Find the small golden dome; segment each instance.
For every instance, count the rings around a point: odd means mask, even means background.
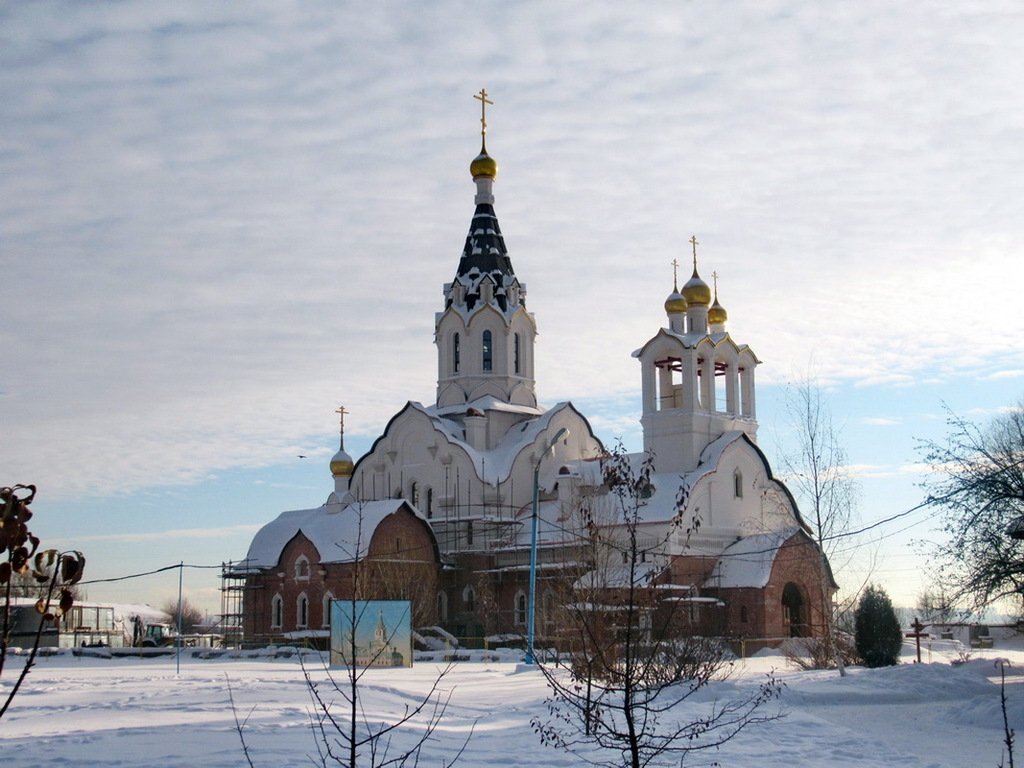
[[[708,306],[712,300],[710,287],[699,276],[695,267],[692,277],[684,286],[681,293],[689,305],[704,306]]]
[[[354,469],[354,464],[351,457],[342,449],[335,454],[330,463],[331,474],[335,477],[351,477]]]
[[[718,324],[724,324],[727,320],[727,313],[724,307],[721,306],[716,295],[714,302],[708,311],[708,322],[713,325]]]
[[[474,179],[481,177],[495,179],[498,172],[498,166],[497,161],[490,157],[487,153],[485,147],[483,147],[480,154],[471,162],[470,168],[471,174]]]
[[[687,301],[675,288],[665,301],[664,306],[666,314],[685,313],[688,308]]]

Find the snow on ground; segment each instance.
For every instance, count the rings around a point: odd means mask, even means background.
[[[244,731],[255,767],[305,765],[316,752],[309,725],[310,698],[297,658],[198,659],[183,655],[179,675],[173,657],[118,659],[81,658],[65,655],[40,659],[0,725],[0,750],[4,766],[237,766],[245,764],[229,703],[229,682],[240,718],[249,716]],[[953,667],[955,648],[936,644],[923,665],[912,664],[909,646],[901,666],[875,670],[853,668],[845,679],[833,671],[795,671],[780,656],[767,654],[739,662],[731,679],[710,686],[695,703],[673,714],[694,717],[704,707],[757,684],[773,667],[786,685],[779,707],[783,718],[748,730],[717,752],[703,754],[684,763],[777,768],[800,766],[837,766],[922,768],[999,765],[1002,736],[996,657],[1011,659],[1007,689],[1011,725],[1024,734],[1024,644],[1016,647],[974,651],[970,662]],[[452,696],[446,715],[419,764],[433,767],[455,752],[474,728],[460,766],[577,766],[581,759],[540,745],[530,727],[531,717],[546,717],[544,680],[538,672],[493,659],[458,662],[441,684]],[[414,668],[369,670],[361,692],[369,717],[386,719],[421,699],[434,681],[440,662],[418,661]],[[9,690],[22,659],[10,658],[0,685],[0,694]],[[306,657],[315,679],[324,680],[327,673]]]

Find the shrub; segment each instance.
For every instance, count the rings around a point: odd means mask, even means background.
[[[855,618],[855,642],[857,650],[864,664],[869,667],[877,667],[894,665],[898,663],[902,642],[902,633],[891,600],[882,588],[870,584],[860,598]]]

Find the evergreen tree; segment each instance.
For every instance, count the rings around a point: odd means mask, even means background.
[[[894,665],[898,663],[902,642],[902,634],[898,620],[890,599],[884,589],[870,584],[861,596],[855,618],[855,640],[858,653],[866,666],[875,667]]]

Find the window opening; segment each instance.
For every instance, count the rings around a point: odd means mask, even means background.
[[[485,330],[482,335],[482,370],[486,372],[492,371],[492,332],[489,330]]]

